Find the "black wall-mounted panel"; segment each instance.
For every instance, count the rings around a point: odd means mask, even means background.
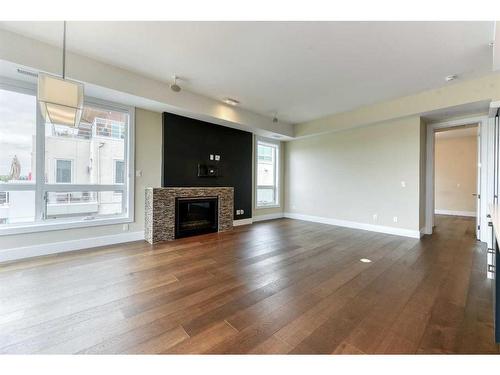
[[[169,113],[163,113],[163,135],[162,186],[167,187],[234,187],[234,219],[240,219],[251,218],[252,210],[252,137],[251,133]],[[199,165],[217,166],[217,177],[198,177]],[[210,160],[211,155],[220,155],[220,161]],[[236,216],[236,210],[244,210],[244,214]]]

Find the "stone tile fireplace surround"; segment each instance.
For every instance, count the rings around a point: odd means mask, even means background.
[[[232,230],[233,224],[234,188],[230,187],[168,187],[164,188],[146,188],[145,197],[145,238],[149,243],[154,244],[163,241],[175,240],[175,218],[176,198],[181,198],[218,197],[218,209],[219,213],[218,224],[218,232]]]

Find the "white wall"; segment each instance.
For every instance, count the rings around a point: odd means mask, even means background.
[[[426,140],[421,135],[422,124],[419,117],[409,117],[384,123],[287,142],[285,149],[285,210],[287,214],[304,215],[396,228],[416,232],[420,231],[420,170],[421,142]],[[374,220],[373,214],[379,216]],[[395,215],[399,221],[394,222]],[[404,180],[405,187],[401,187]]]

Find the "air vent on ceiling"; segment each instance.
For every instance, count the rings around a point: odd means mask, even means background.
[[[17,72],[20,74],[21,74],[36,78],[38,77],[38,73],[26,70],[19,68],[17,68]]]

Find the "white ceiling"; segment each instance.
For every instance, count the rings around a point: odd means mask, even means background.
[[[295,123],[302,122],[400,96],[447,85],[443,77],[457,73],[460,79],[469,79],[490,73],[492,69],[492,50],[488,45],[493,38],[494,22],[166,22],[68,22],[68,50],[162,81],[168,81],[174,73],[184,78],[180,83],[185,89],[217,99],[231,97],[241,101],[241,107],[269,116],[276,112],[282,120]],[[59,46],[62,38],[62,22],[0,22],[1,28]]]

